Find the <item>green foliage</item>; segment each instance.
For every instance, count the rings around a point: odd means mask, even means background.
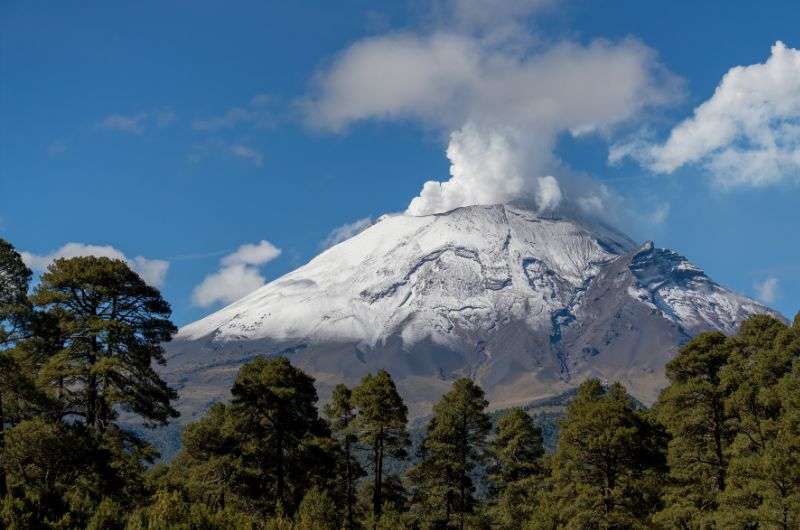
[[[29,284],[31,277],[31,272],[23,262],[21,256],[10,243],[0,237],[0,348],[11,345],[19,336],[26,324],[30,311],[27,295]]]
[[[548,502],[554,502],[560,507],[559,514],[566,528],[643,528],[659,503],[660,475],[664,469],[663,445],[665,441],[663,433],[632,405],[632,400],[621,385],[615,384],[606,389],[598,380],[589,380],[581,385],[562,422],[558,447],[553,460],[553,489]]]
[[[357,484],[359,479],[365,475],[363,468],[356,455],[356,451],[358,439],[355,429],[356,414],[352,400],[352,391],[345,385],[339,384],[334,389],[330,400],[323,410],[329,422],[333,435],[338,442],[341,449],[341,454],[336,493],[339,500],[343,519],[348,530],[352,530],[357,527],[358,506],[357,501]]]
[[[49,386],[56,389],[70,414],[81,416],[87,424],[102,430],[114,421],[120,407],[153,424],[163,424],[178,414],[169,403],[178,396],[170,389],[153,368],[153,362],[164,364],[163,343],[170,340],[175,328],[169,320],[170,308],[156,289],[148,285],[122,261],[95,257],[77,257],[56,260],[41,277],[41,282],[32,296],[34,307],[56,319],[64,337],[62,349],[50,357],[41,369],[40,378]]]
[[[531,519],[536,510],[543,489],[546,472],[544,461],[545,452],[541,430],[536,426],[532,418],[521,409],[515,408],[504,413],[497,422],[496,435],[492,443],[493,462],[489,478],[492,484],[493,500],[490,512],[498,528],[509,529],[518,528],[519,522]]]
[[[314,487],[307,492],[299,506],[297,516],[296,530],[337,530],[340,528],[336,505],[330,496],[324,491]]]
[[[471,476],[475,469],[488,461],[488,435],[491,429],[490,419],[485,410],[488,405],[482,389],[469,379],[463,378],[454,382],[452,390],[443,396],[433,409],[434,414],[428,425],[427,432],[419,450],[420,462],[408,474],[414,488],[412,500],[426,525],[437,528],[464,528],[467,516],[475,510],[475,485]]]
[[[386,497],[387,485],[390,477],[385,477],[385,467],[387,458],[394,459],[405,459],[410,442],[407,427],[408,410],[399,394],[391,377],[384,369],[374,374],[368,374],[352,392],[352,404],[357,408],[357,415],[353,426],[361,443],[368,447],[371,454],[370,462],[372,470],[372,512],[375,519],[380,519],[384,501],[395,502],[400,500],[398,496]]]
[[[728,452],[735,433],[734,420],[730,412],[725,410],[725,403],[728,393],[721,381],[721,373],[730,358],[730,349],[725,335],[715,332],[700,334],[682,348],[679,354],[666,365],[666,373],[671,384],[661,393],[655,409],[659,419],[672,435],[668,450],[670,478],[665,494],[666,507],[658,516],[658,520],[669,526],[692,528],[705,528],[712,524],[719,504],[719,497],[725,489],[727,478]]]
[[[723,369],[722,378],[729,392],[725,407],[735,419],[736,435],[730,447],[729,484],[723,495],[718,520],[720,527],[753,527],[760,524],[772,528],[796,528],[800,523],[800,435],[791,418],[798,414],[794,380],[797,365],[800,360],[800,332],[769,316],[759,315],[745,322],[736,336],[728,339],[731,354],[729,362]]]
[[[313,378],[291,365],[287,359],[280,357],[271,359],[259,358],[242,367],[231,391],[233,398],[230,408],[240,438],[238,448],[250,473],[256,473],[252,486],[253,496],[269,499],[292,514],[307,491],[312,486],[326,486],[320,480],[333,475],[334,467],[333,448],[325,439],[329,434],[327,425],[319,418],[316,406],[317,396]]]

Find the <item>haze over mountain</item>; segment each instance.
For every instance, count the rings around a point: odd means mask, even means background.
[[[642,402],[651,403],[664,383],[663,366],[681,344],[705,329],[731,333],[744,318],[755,313],[777,313],[755,301],[718,285],[678,253],[646,243],[640,245],[602,222],[537,214],[520,206],[496,205],[462,207],[445,213],[425,216],[389,215],[357,235],[325,251],[305,265],[203,319],[182,328],[169,347],[164,377],[180,390],[182,422],[192,421],[214,401],[226,399],[239,366],[258,355],[283,355],[315,376],[322,400],[340,382],[355,384],[365,374],[385,367],[393,375],[413,417],[423,417],[456,377],[469,375],[485,389],[493,409],[520,405],[573,388],[589,376],[622,383]]]

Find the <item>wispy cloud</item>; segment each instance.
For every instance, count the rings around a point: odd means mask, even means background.
[[[47,153],[49,157],[55,157],[59,156],[63,154],[67,151],[67,145],[64,140],[58,139],[50,143],[47,148]]]
[[[140,275],[145,282],[156,287],[163,286],[170,264],[167,260],[153,259],[148,259],[142,256],[136,256],[129,259],[121,250],[109,245],[99,245],[71,242],[47,254],[36,254],[25,251],[21,252],[22,259],[28,267],[37,272],[43,272],[55,259],[83,256],[107,257],[124,261],[135,271]]]
[[[193,289],[192,298],[194,304],[201,307],[207,307],[219,303],[230,303],[237,300],[264,285],[266,281],[260,271],[260,267],[280,256],[281,250],[265,239],[257,243],[242,245],[234,252],[220,259],[220,267],[216,272],[205,277],[201,283]]]
[[[107,116],[98,123],[98,127],[105,130],[140,135],[144,133],[149,127],[156,127],[160,128],[165,127],[173,123],[177,120],[177,116],[175,112],[168,108],[128,115],[116,113]]]
[[[260,129],[272,126],[275,122],[275,116],[271,104],[275,101],[273,97],[267,94],[258,94],[245,106],[231,107],[220,115],[207,117],[194,120],[192,126],[193,130],[204,132],[213,132],[233,129],[240,126],[247,126]]]
[[[323,249],[327,249],[360,233],[374,224],[373,218],[369,217],[359,219],[351,223],[347,223],[332,230],[321,244],[320,247]]]
[[[236,157],[247,161],[258,167],[263,167],[263,154],[255,149],[241,144],[233,144],[228,147],[230,153]]]
[[[761,301],[767,304],[773,303],[779,298],[780,292],[779,294],[780,283],[778,278],[774,277],[768,277],[763,280],[755,283],[754,286],[757,298]]]
[[[113,114],[106,117],[99,122],[98,126],[103,129],[116,132],[122,132],[136,134],[143,134],[145,127],[145,121],[148,115],[144,112],[136,115],[131,115]]]
[[[264,159],[264,154],[257,148],[241,143],[232,143],[216,139],[194,144],[191,149],[188,155],[189,160],[194,163],[199,163],[213,154],[222,154],[226,156],[244,161],[258,168],[263,167]]]

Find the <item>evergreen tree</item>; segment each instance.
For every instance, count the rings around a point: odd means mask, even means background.
[[[10,243],[0,237],[0,350],[13,344],[24,329],[30,310],[27,295],[31,276],[31,272],[24,263],[20,255]]]
[[[645,526],[658,505],[660,483],[665,469],[662,451],[665,437],[649,420],[634,409],[631,399],[619,383],[605,389],[598,380],[589,380],[581,385],[575,398],[570,404],[561,425],[560,435],[553,465],[553,491],[548,501],[557,504],[558,510],[546,508],[545,512],[556,513],[561,520],[549,525],[571,528],[625,529]]]
[[[732,415],[724,409],[728,392],[721,383],[721,373],[731,355],[727,338],[718,331],[700,334],[683,347],[677,356],[666,365],[666,374],[670,384],[661,394],[655,408],[659,419],[671,435],[668,450],[670,480],[665,493],[666,507],[657,518],[665,524],[686,528],[704,528],[712,524],[719,502],[719,496],[727,486],[728,451],[735,432]]]
[[[384,502],[392,500],[385,497],[384,492],[389,477],[385,477],[385,471],[388,459],[403,459],[407,457],[407,449],[410,443],[407,427],[408,410],[399,394],[391,377],[384,369],[374,374],[366,375],[352,393],[352,404],[358,409],[354,425],[359,441],[365,445],[371,453],[372,481],[372,512],[374,519],[379,520]]]
[[[356,456],[355,452],[358,439],[355,430],[355,421],[356,415],[352,400],[352,392],[345,384],[339,384],[334,389],[330,401],[324,408],[324,412],[329,422],[334,436],[338,441],[342,450],[344,472],[341,476],[341,488],[344,499],[346,528],[352,530],[356,527],[357,482],[365,473]]]
[[[728,391],[726,407],[734,419],[736,435],[730,447],[730,454],[728,487],[723,495],[718,520],[721,527],[754,527],[758,525],[777,528],[791,528],[798,519],[798,483],[800,477],[796,463],[797,432],[792,429],[790,418],[794,412],[793,396],[784,391],[791,386],[792,370],[800,358],[800,332],[767,315],[756,315],[745,321],[736,335],[728,340],[731,352],[728,364],[722,369],[722,380]]]
[[[296,519],[295,530],[340,530],[339,521],[336,515],[337,509],[332,499],[325,491],[314,487],[307,492],[299,506]]]
[[[491,421],[485,411],[488,404],[482,389],[469,379],[463,378],[454,382],[452,390],[445,394],[432,410],[434,414],[428,426],[426,435],[419,450],[420,463],[409,472],[409,478],[415,484],[414,503],[423,509],[427,523],[438,528],[464,528],[466,516],[473,513],[475,505],[475,486],[471,476],[477,467],[484,465],[488,459],[488,446],[487,437],[491,429]]]
[[[77,257],[56,260],[42,276],[41,281],[32,298],[34,306],[57,319],[64,334],[63,348],[48,359],[42,369],[41,377],[59,392],[66,405],[65,413],[83,418],[86,424],[101,431],[109,427],[117,416],[118,407],[132,412],[151,424],[163,424],[178,414],[169,403],[177,397],[152,367],[153,362],[164,364],[163,343],[170,340],[176,328],[169,320],[170,308],[156,289],[148,285],[122,261],[95,257]]]
[[[32,272],[24,264],[21,257],[10,243],[0,237],[0,498],[6,493],[6,480],[3,463],[4,431],[13,413],[9,409],[17,399],[24,376],[19,365],[8,350],[18,338],[25,323],[28,312],[27,293]]]
[[[233,386],[231,410],[237,424],[237,430],[243,437],[240,443],[243,459],[257,474],[256,490],[261,498],[274,499],[278,506],[290,513],[296,509],[307,489],[332,476],[334,462],[333,447],[324,440],[329,434],[326,424],[319,418],[316,403],[318,399],[313,378],[291,364],[285,357],[259,358],[242,367]]]
[[[127,495],[118,479],[119,475],[113,467],[113,459],[96,434],[81,424],[68,425],[39,417],[21,422],[7,431],[4,465],[7,474],[8,490],[2,520],[7,527],[30,528],[85,528],[94,510],[105,496],[112,495],[122,498]]]
[[[541,431],[535,424],[532,418],[521,409],[515,408],[504,413],[497,422],[496,435],[492,443],[493,464],[490,477],[494,502],[491,512],[494,520],[500,528],[512,530],[519,527],[520,522],[531,519],[538,502],[537,495],[542,489],[546,471],[544,461],[545,453]]]

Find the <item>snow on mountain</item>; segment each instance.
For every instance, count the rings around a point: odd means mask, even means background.
[[[515,405],[564,391],[590,376],[622,381],[643,401],[652,402],[663,383],[663,365],[682,343],[698,332],[713,329],[731,332],[749,314],[772,311],[756,302],[721,287],[676,252],[655,248],[650,242],[640,247],[620,232],[596,222],[541,216],[521,208],[500,205],[466,207],[431,216],[390,215],[357,235],[321,253],[309,263],[199,321],[182,328],[168,350],[167,379],[179,387],[186,421],[216,400],[224,399],[240,365],[257,355],[284,355],[314,375],[323,400],[336,382],[356,383],[364,374],[385,367],[393,374],[415,417],[426,413],[455,377],[469,375],[483,385],[494,407]]]

